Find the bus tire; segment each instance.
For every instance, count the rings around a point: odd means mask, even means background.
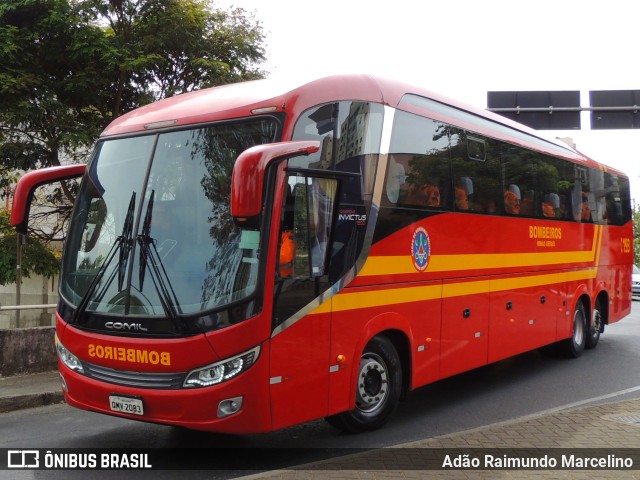
[[[327,422],[338,429],[352,433],[366,432],[380,428],[386,423],[397,406],[401,395],[402,387],[402,368],[399,356],[392,342],[384,336],[376,336],[367,343],[360,359],[356,389],[356,407],[352,410],[325,418]]]
[[[560,354],[565,357],[570,358],[577,358],[582,354],[585,348],[588,334],[586,316],[584,306],[582,302],[578,300],[574,311],[571,337],[564,340],[559,343]]]
[[[593,312],[586,339],[586,349],[592,349],[596,347],[598,343],[602,329],[602,316],[600,302],[598,299]]]

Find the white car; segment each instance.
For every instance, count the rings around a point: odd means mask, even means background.
[[[632,274],[632,296],[640,296],[640,269],[637,265],[633,265]]]

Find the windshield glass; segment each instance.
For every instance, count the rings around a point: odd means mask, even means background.
[[[61,293],[67,301],[88,311],[106,313],[173,316],[212,310],[247,297],[254,292],[257,280],[259,232],[242,230],[235,226],[230,213],[230,184],[233,165],[238,154],[252,145],[275,142],[279,123],[273,118],[258,118],[243,122],[104,141],[99,144],[82,184],[68,237],[63,263]]]

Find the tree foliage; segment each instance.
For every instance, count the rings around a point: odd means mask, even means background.
[[[33,273],[47,277],[55,275],[59,270],[60,260],[56,254],[55,250],[45,246],[39,242],[35,238],[31,238],[23,245],[22,250],[21,272],[23,277],[28,277]],[[6,210],[0,208],[0,285],[4,285],[14,283],[16,279],[17,263],[17,234],[10,225],[9,214]]]
[[[0,163],[6,168],[26,170],[60,164],[60,155],[72,155],[77,149],[88,146],[95,138],[105,120],[100,118],[91,107],[100,88],[95,88],[88,76],[100,77],[99,66],[91,55],[80,55],[74,50],[77,45],[94,41],[102,35],[100,28],[87,25],[82,28],[75,28],[76,18],[69,4],[62,0],[3,0],[0,4],[0,103],[3,107],[0,111]]]
[[[148,102],[199,88],[260,78],[265,74],[258,67],[265,59],[262,28],[243,9],[234,9],[229,12],[214,9],[208,0],[77,0],[76,7],[90,25],[104,25],[106,49],[103,53],[104,66],[111,79],[108,115],[113,119],[124,112]]]
[[[263,27],[243,9],[224,11],[213,8],[212,0],[0,0],[0,149],[0,199],[8,195],[19,171],[87,161],[92,145],[109,122],[126,112],[155,100],[200,88],[265,77],[260,65],[265,59]],[[77,186],[72,182],[46,193],[53,213],[67,217]],[[5,270],[5,264],[0,262],[0,270]]]
[[[259,65],[265,60],[262,28],[242,8],[227,12],[214,9],[208,0],[0,0],[0,118],[0,175],[7,185],[7,169],[27,170],[66,163],[86,161],[89,149],[101,131],[111,120],[128,111],[157,99],[209,86],[264,77]]]

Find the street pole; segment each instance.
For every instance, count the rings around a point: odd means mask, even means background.
[[[17,234],[17,254],[16,277],[16,306],[21,306],[21,285],[22,277],[21,270],[22,258],[22,254],[23,234]],[[16,328],[19,328],[21,320],[20,317],[20,311],[19,308],[16,312]]]

